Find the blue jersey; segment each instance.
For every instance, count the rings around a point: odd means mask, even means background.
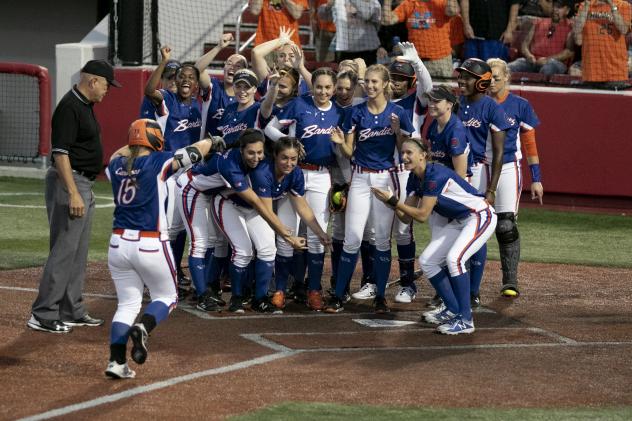
[[[156,108],[152,101],[147,97],[145,95],[141,104],[139,118],[146,118],[154,120],[156,120]]]
[[[167,224],[165,210],[165,204],[167,196],[166,180],[173,174],[172,167],[173,152],[153,152],[149,155],[142,156],[135,159],[132,170],[135,182],[127,171],[127,157],[118,156],[109,163],[106,173],[111,182],[115,205],[113,224],[113,228],[128,229],[143,231],[167,231]]]
[[[280,123],[285,126],[289,126],[289,135],[298,138],[304,146],[306,155],[304,162],[312,164],[326,166],[331,165],[335,159],[334,151],[335,145],[331,140],[331,132],[343,122],[343,112],[332,102],[328,109],[321,109],[316,106],[313,97],[299,97],[290,102],[277,116]]]
[[[529,102],[525,99],[511,93],[509,93],[505,100],[499,104],[505,112],[508,117],[513,123],[512,127],[507,132],[504,148],[504,156],[503,163],[518,161],[522,158],[520,139],[520,131],[528,131],[538,126],[540,122]]]
[[[303,171],[297,166],[279,182],[276,177],[274,161],[269,158],[259,163],[255,169],[250,172],[249,177],[251,181],[253,190],[260,197],[276,200],[280,199],[289,193],[295,196],[304,196],[305,192],[305,185]]]
[[[250,181],[247,175],[253,170],[243,162],[240,149],[232,149],[222,155],[217,162],[218,171],[221,176],[230,190],[225,191],[225,196],[230,198],[236,204],[245,207],[252,208],[249,204],[240,198],[235,192],[242,192],[250,188]]]
[[[392,101],[403,108],[406,114],[407,118],[411,123],[414,128],[414,134],[420,136],[421,134],[421,129],[425,120],[425,118],[427,107],[421,103],[417,97],[416,92],[413,92],[402,98],[398,99],[393,99]]]
[[[467,140],[467,132],[463,123],[456,114],[452,114],[450,119],[441,132],[442,133],[438,133],[438,121],[434,120],[430,125],[427,133],[427,137],[431,144],[431,150],[430,155],[433,161],[440,163],[454,170],[452,158],[468,152],[469,148]]]
[[[342,127],[343,133],[355,133],[355,149],[353,153],[353,160],[355,164],[373,170],[383,170],[395,167],[394,156],[396,148],[396,136],[391,127],[391,114],[396,114],[400,120],[400,126],[403,133],[410,135],[414,130],[411,123],[406,118],[403,108],[389,101],[382,113],[376,115],[371,113],[368,108],[368,103],[363,103],[352,107],[345,117]]]
[[[206,117],[205,128],[205,134],[209,134],[213,136],[220,136],[221,132],[218,130],[218,126],[221,120],[227,106],[236,102],[235,97],[227,94],[224,88],[223,83],[215,78],[211,78],[211,82],[210,93],[207,100],[203,105],[203,113]]]
[[[249,107],[242,111],[238,111],[238,103],[234,102],[226,107],[223,115],[217,128],[220,132],[227,146],[230,147],[238,140],[242,131],[248,128],[260,128],[260,102],[255,102]]]
[[[219,172],[218,163],[224,157],[219,153],[215,153],[206,161],[195,164],[189,171],[190,184],[197,190],[209,194],[217,193],[227,187],[226,183]]]
[[[452,170],[438,163],[428,163],[426,168],[423,182],[411,171],[406,188],[407,196],[416,196],[420,198],[425,196],[432,197],[437,197],[437,202],[433,210],[445,217],[451,219],[461,219],[466,217],[475,212],[485,209],[489,206],[485,199],[477,193],[476,189],[469,184]]]
[[[499,105],[491,97],[483,96],[479,101],[469,102],[466,97],[461,96],[460,100],[459,117],[463,122],[466,127],[468,140],[471,151],[471,162],[475,164],[480,162],[487,163],[492,163],[492,151],[491,132],[505,131],[512,127],[512,123]]]
[[[177,94],[161,89],[163,100],[160,106],[156,108],[156,119],[162,128],[165,140],[165,150],[170,151],[174,151],[180,148],[188,146],[200,140],[202,120],[200,104],[196,98],[191,98],[191,104],[186,104],[181,102]]]

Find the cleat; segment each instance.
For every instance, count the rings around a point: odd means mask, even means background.
[[[349,303],[351,301],[351,297],[348,292],[345,292],[344,297],[343,295],[342,300],[343,304]]]
[[[434,308],[440,307],[443,303],[443,302],[442,298],[438,295],[435,295],[432,299],[428,301],[427,306],[427,307]]]
[[[514,287],[509,286],[502,289],[501,293],[504,297],[513,298],[517,298],[520,294],[518,290]]]
[[[476,294],[473,294],[472,293],[470,303],[471,301],[471,307],[473,310],[481,307],[481,304],[480,295]]]
[[[147,342],[148,334],[145,327],[142,323],[137,323],[129,329],[129,337],[131,338],[133,345],[131,351],[131,356],[133,361],[140,365],[144,363],[147,357]]]
[[[283,310],[284,309],[286,304],[285,299],[285,292],[281,291],[275,291],[271,299],[271,303],[275,308],[279,310]]]
[[[324,309],[324,312],[329,313],[338,313],[344,311],[343,303],[340,299],[336,297],[332,297],[328,302]]]
[[[430,314],[424,317],[425,322],[427,323],[440,325],[451,322],[457,315],[453,313],[446,308],[440,312],[435,314]]]
[[[137,373],[129,368],[127,363],[119,364],[115,361],[110,361],[105,371],[105,375],[114,379],[125,379],[134,378]]]
[[[41,319],[36,316],[32,314],[31,317],[27,323],[27,325],[30,329],[46,332],[59,334],[62,333],[70,333],[73,328],[58,320],[49,320]]]
[[[425,321],[425,317],[428,316],[434,316],[440,313],[446,309],[445,305],[443,303],[438,307],[422,313],[421,321]]]
[[[251,309],[256,312],[261,313],[271,313],[275,310],[272,305],[271,305],[267,302],[268,301],[264,299],[262,300],[253,300],[251,305]]]
[[[201,311],[212,312],[216,312],[221,311],[221,307],[216,301],[212,299],[206,294],[200,297],[199,298],[198,303],[195,308]]]
[[[241,314],[245,313],[242,297],[238,296],[233,296],[230,301],[229,312],[235,313],[237,314]]]
[[[468,334],[473,333],[475,329],[473,321],[466,321],[459,317],[457,317],[450,323],[446,323],[441,325],[437,328],[437,332],[448,335]]]
[[[313,290],[308,292],[307,306],[314,311],[322,311],[324,306],[323,301],[322,292],[319,290]]]
[[[179,269],[177,275],[177,280],[178,286],[188,287],[191,286],[191,279],[186,276],[182,269]]]
[[[387,305],[386,299],[383,297],[377,297],[377,295],[374,301],[374,310],[376,314],[382,314],[389,313],[390,311],[389,307]]]
[[[353,298],[358,300],[362,300],[375,299],[376,295],[376,284],[366,283],[361,287],[359,291],[353,294],[352,295]]]
[[[411,303],[416,297],[416,293],[414,289],[412,287],[406,286],[407,287],[402,287],[398,293],[395,297],[395,302],[402,303]]]

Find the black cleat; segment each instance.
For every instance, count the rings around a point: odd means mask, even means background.
[[[471,297],[471,308],[473,309],[477,309],[481,307],[481,304],[480,295],[476,294],[472,294]]]
[[[143,324],[142,323],[138,323],[130,328],[129,333],[129,337],[131,338],[133,345],[131,351],[131,356],[133,360],[139,365],[144,363],[147,357],[147,340],[148,334]]]
[[[338,313],[344,311],[343,303],[342,300],[337,297],[333,296],[335,297],[330,298],[327,304],[324,309],[324,312],[329,313]]]
[[[384,297],[376,296],[376,297],[374,301],[374,310],[376,314],[382,314],[389,313],[390,311],[389,306],[388,308],[386,300]]]

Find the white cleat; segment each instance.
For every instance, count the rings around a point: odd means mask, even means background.
[[[374,284],[368,283],[363,286],[362,286],[360,290],[352,295],[353,298],[359,300],[365,300],[374,299],[376,296],[376,285]]]
[[[409,287],[402,287],[398,293],[395,297],[395,302],[402,303],[412,303],[412,301],[416,298],[416,294],[413,288]]]
[[[128,367],[128,363],[119,364],[115,361],[110,361],[105,371],[105,375],[112,378],[117,379],[125,379],[134,378],[136,373]]]

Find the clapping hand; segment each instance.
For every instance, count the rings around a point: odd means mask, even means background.
[[[385,203],[389,202],[387,201],[394,195],[389,191],[380,189],[375,187],[371,187],[371,190],[373,194],[374,194],[376,198]]]

